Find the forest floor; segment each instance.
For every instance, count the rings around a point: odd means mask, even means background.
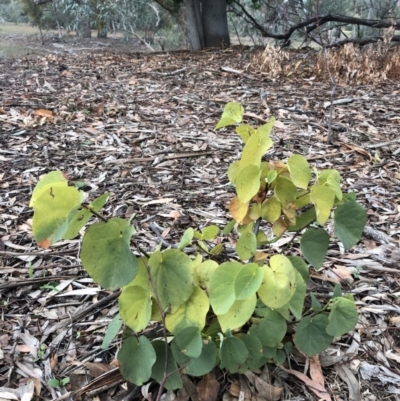
[[[32,210],[28,207],[31,193],[41,174],[60,168],[71,180],[83,180],[92,188],[88,193],[90,200],[107,191],[112,193],[104,212],[105,216],[134,217],[135,239],[149,253],[160,243],[177,243],[185,228],[215,224],[223,228],[230,219],[226,206],[234,194],[227,178],[227,168],[241,153],[241,141],[233,129],[213,130],[227,101],[238,101],[245,106],[247,123],[257,126],[273,115],[278,119],[272,135],[275,145],[264,160],[285,160],[294,153],[301,153],[318,169],[335,168],[341,173],[344,192],[353,191],[368,211],[368,222],[362,241],[348,252],[332,237],[326,261],[320,271],[312,270],[310,289],[323,300],[339,282],[345,293],[354,295],[360,315],[359,323],[351,334],[340,337],[318,358],[306,359],[295,351],[284,366],[298,371],[296,375],[271,365],[254,375],[226,375],[216,369],[215,375],[221,385],[218,400],[277,400],[400,400],[400,135],[400,85],[393,82],[365,86],[337,85],[332,125],[334,144],[327,143],[331,85],[297,73],[277,80],[250,67],[253,54],[248,48],[167,53],[115,52],[109,46],[101,51],[53,51],[44,57],[33,56],[16,59],[0,59],[0,214],[0,399],[13,392],[14,399],[30,399],[34,393],[45,399],[74,399],[85,396],[89,399],[114,400],[151,399],[155,384],[140,389],[124,383],[115,364],[115,354],[120,345],[120,336],[105,349],[101,348],[107,325],[118,313],[116,299],[118,294],[101,289],[85,274],[79,259],[80,239],[64,241],[45,251],[38,249],[32,237]],[[175,392],[179,400],[203,401],[203,394],[197,392],[198,379],[187,379],[183,390]],[[292,237],[284,236],[270,251],[300,254],[297,239],[286,249]],[[50,378],[69,379],[68,385],[55,388],[47,384]],[[318,398],[313,391],[322,385],[327,391]],[[226,241],[234,244],[237,239],[233,233]],[[264,391],[269,384],[274,393]],[[166,399],[175,399],[172,393]]]

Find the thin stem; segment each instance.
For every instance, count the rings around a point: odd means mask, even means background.
[[[87,203],[81,203],[81,206],[86,209],[94,215],[100,219],[105,222],[108,222],[108,219],[103,216],[97,212]]]

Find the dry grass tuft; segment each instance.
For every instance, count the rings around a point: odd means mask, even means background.
[[[338,83],[355,85],[376,83],[388,80],[400,79],[400,47],[391,47],[390,45],[394,30],[389,28],[381,41],[361,47],[351,43],[347,44],[340,48],[317,52],[311,51],[304,52],[292,50],[287,51],[280,48],[268,45],[264,50],[254,53],[247,68],[252,70],[258,71],[271,78],[284,78],[293,75],[304,78],[315,77],[322,81],[330,79],[327,67],[327,62],[332,76]]]
[[[247,67],[253,69],[264,73],[272,78],[277,78],[283,75],[287,75],[288,70],[289,58],[290,54],[278,47],[268,45],[263,52],[258,52],[253,55],[251,59],[251,63]]]
[[[326,55],[321,51],[318,55],[314,70],[314,75],[320,79],[328,79],[327,62],[330,71],[334,79],[345,84],[369,84],[376,83],[390,79],[396,79],[400,78],[400,50],[398,47],[390,49],[384,42],[380,41],[374,44],[367,45],[361,48],[350,43],[339,49],[332,49],[328,51]]]

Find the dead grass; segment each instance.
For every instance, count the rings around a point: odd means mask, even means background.
[[[328,65],[331,74],[338,83],[350,85],[373,84],[390,80],[400,79],[400,47],[390,47],[392,31],[388,30],[382,41],[362,47],[350,43],[338,49],[328,49],[325,56],[324,51],[315,52],[311,48],[307,51],[286,50],[268,45],[264,50],[254,53],[247,68],[253,71],[257,71],[271,78],[280,78],[289,77],[294,74],[307,78],[314,77],[321,81],[329,80]]]
[[[342,48],[334,50],[328,50],[326,59],[322,52],[318,54],[316,64],[314,70],[316,77],[323,80],[328,79],[327,62],[333,77],[339,82],[347,84],[370,84],[377,83],[391,79],[400,79],[400,48],[389,49],[384,42],[380,41],[372,45],[368,45],[361,49],[353,44],[347,44]]]

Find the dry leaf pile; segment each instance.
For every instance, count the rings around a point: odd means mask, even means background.
[[[247,48],[235,48],[220,51],[112,55],[87,53],[78,57],[53,55],[43,58],[0,61],[0,309],[0,398],[31,399],[34,394],[50,399],[74,399],[82,397],[119,400],[141,398],[151,399],[156,387],[151,383],[138,389],[124,383],[113,361],[121,339],[116,338],[106,350],[101,347],[107,325],[117,313],[116,295],[99,288],[83,271],[78,257],[80,239],[67,241],[41,252],[32,239],[31,224],[32,212],[28,205],[31,192],[40,175],[59,168],[73,180],[86,180],[91,199],[108,190],[112,194],[104,215],[128,218],[134,214],[135,238],[142,248],[152,251],[160,241],[166,246],[176,243],[184,230],[190,226],[200,228],[210,223],[223,227],[229,220],[225,206],[232,196],[226,173],[228,165],[238,157],[241,143],[232,129],[217,132],[213,129],[227,101],[239,101],[245,106],[247,122],[257,126],[274,114],[278,120],[273,135],[276,145],[265,159],[284,160],[293,153],[303,153],[316,168],[336,168],[342,173],[345,190],[353,191],[368,210],[369,221],[362,242],[354,249],[346,253],[339,243],[332,242],[324,268],[312,274],[312,291],[323,300],[339,281],[345,292],[355,295],[361,319],[353,333],[338,340],[318,358],[307,360],[295,351],[284,368],[269,367],[258,373],[230,377],[217,370],[200,381],[185,377],[185,388],[176,393],[181,400],[287,400],[336,399],[370,400],[393,399],[400,393],[400,170],[400,86],[392,83],[356,86],[339,86],[336,91],[332,128],[338,138],[335,146],[326,143],[330,102],[330,85],[293,74],[278,80],[246,67],[253,57]],[[53,378],[71,380],[65,387],[51,387],[47,381]],[[274,245],[279,252],[291,239],[285,237]],[[233,233],[225,242],[230,247],[237,239]],[[296,242],[286,252],[299,253]],[[165,399],[175,399],[170,392]]]

